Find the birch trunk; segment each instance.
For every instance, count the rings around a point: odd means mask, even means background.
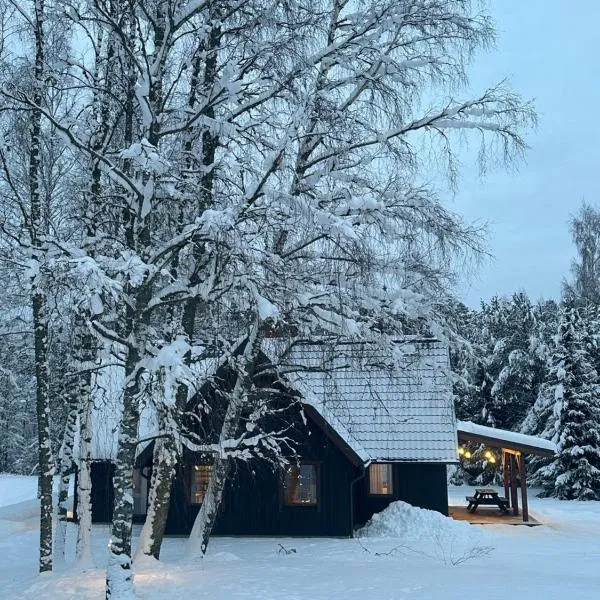
[[[152,473],[148,503],[148,510],[145,522],[140,537],[138,549],[136,553],[136,561],[145,555],[154,557],[158,561],[166,524],[170,502],[171,488],[175,473],[178,457],[176,441],[172,436],[156,439],[153,457],[154,467]]]
[[[139,419],[139,408],[136,384],[129,380],[124,391],[123,414],[120,425],[115,473],[113,478],[114,494],[114,504],[109,557],[107,572],[106,599],[112,598],[119,599],[133,597],[133,580],[131,564],[131,540],[133,509],[133,472],[135,457]],[[137,357],[130,357],[127,362],[126,377],[131,378],[133,374],[133,363],[137,364]]]
[[[177,441],[171,436],[177,435],[181,429],[182,417],[187,405],[188,389],[186,385],[180,384],[177,390],[175,411],[170,414],[175,431],[169,432],[169,427],[161,427],[161,431],[167,433],[170,437],[157,439],[153,456],[153,471],[149,496],[147,517],[142,530],[137,556],[146,555],[159,559],[169,509],[171,489],[176,470],[178,455]],[[217,52],[221,38],[220,14],[218,6],[210,6],[210,12],[214,24],[202,53],[198,52],[198,56],[194,62],[188,101],[189,108],[193,109],[196,105],[199,88],[210,90],[216,82],[218,65]],[[202,134],[202,163],[206,170],[200,180],[198,214],[210,206],[213,200],[214,174],[213,168],[218,144],[218,137],[209,127]],[[190,342],[193,340],[195,323],[199,302],[197,298],[192,298],[186,302],[182,313],[181,328]],[[190,278],[190,287],[200,284],[203,244],[194,244],[193,256],[195,268]],[[213,104],[208,104],[203,114],[212,121],[216,118]],[[185,147],[187,156],[192,150],[191,139],[187,139]],[[191,353],[183,357],[187,367],[191,365]],[[204,61],[204,73],[201,77],[201,66]],[[162,415],[168,415],[165,410]]]
[[[149,298],[150,290],[143,286],[135,297],[137,301],[133,306],[127,306],[126,322],[131,324],[127,329],[132,332],[128,339],[132,342],[128,349],[125,364],[125,375],[126,379],[123,398],[123,411],[120,423],[115,471],[113,479],[114,495],[114,504],[109,557],[106,584],[106,599],[125,599],[134,598],[131,547],[133,508],[133,472],[137,447],[140,410],[139,404],[141,389],[140,381],[141,371],[139,364],[141,357],[139,349],[145,348],[147,338],[147,325],[140,317],[142,311],[139,307],[146,306]]]
[[[32,299],[35,355],[36,389],[36,404],[38,435],[38,461],[39,477],[38,488],[40,500],[40,543],[39,566],[40,572],[52,570],[52,488],[54,467],[51,446],[50,429],[48,342],[48,327],[46,311],[46,293],[42,277],[47,228],[47,223],[43,213],[43,199],[40,187],[41,171],[40,145],[41,141],[41,111],[35,108],[31,111],[30,124],[29,183],[31,209],[30,233],[33,258],[39,266],[32,285]],[[42,106],[44,78],[44,0],[36,0],[34,10],[35,60],[35,71],[34,88],[32,96],[35,107]]]
[[[69,409],[59,456],[59,471],[60,477],[58,495],[57,520],[54,539],[54,564],[64,564],[65,560],[68,503],[69,486],[74,467],[73,453],[78,417],[78,407],[75,392],[71,389],[68,393],[69,397]],[[72,385],[71,381],[67,381],[67,386]]]
[[[92,451],[91,444],[92,440],[91,413],[92,408],[91,387],[91,372],[87,370],[80,375],[78,387],[78,407],[80,430],[78,485],[77,493],[78,497],[77,513],[78,527],[76,550],[76,562],[80,568],[89,568],[93,566],[91,550],[91,528],[92,524],[91,505],[91,465]],[[87,341],[91,341],[89,333],[83,334],[83,348],[85,352]]]
[[[173,411],[161,410],[160,415],[161,420],[160,429],[167,437],[156,439],[153,457],[153,470],[150,485],[147,516],[141,533],[139,545],[136,555],[137,560],[143,555],[152,556],[159,559],[169,509],[171,494],[171,489],[175,474],[179,454],[177,441],[175,437],[181,429],[182,417],[187,404],[188,392],[187,385],[179,384],[176,394],[175,406]],[[195,298],[186,303],[182,318],[182,328],[190,340],[193,336],[197,302]],[[188,367],[192,359],[189,352],[183,359]]]
[[[229,460],[222,450],[220,455],[215,457],[210,481],[199,512],[196,518],[185,549],[185,556],[189,559],[201,558],[206,552],[229,472]],[[257,321],[252,329],[243,352],[239,359],[237,376],[235,385],[230,397],[219,438],[219,444],[223,449],[226,442],[236,436],[238,431],[246,397],[250,388],[252,376],[262,339],[260,331],[260,325]]]
[[[49,372],[48,363],[47,324],[45,312],[46,304],[45,294],[35,294],[33,300],[36,373],[36,400],[38,435],[39,463],[39,474],[38,489],[40,500],[40,544],[39,567],[40,572],[52,570],[52,519],[53,507],[52,492],[54,467],[51,447],[49,413],[49,388],[48,384]]]

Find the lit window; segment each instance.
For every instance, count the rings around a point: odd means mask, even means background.
[[[200,504],[203,502],[209,483],[212,470],[212,465],[195,465],[193,468],[191,478],[191,504]]]
[[[296,505],[313,506],[317,505],[318,466],[316,464],[304,463],[297,465],[292,465],[286,469],[284,483],[284,501],[286,505]]]
[[[391,464],[372,464],[369,468],[369,493],[372,495],[389,495],[393,494],[393,472]]]

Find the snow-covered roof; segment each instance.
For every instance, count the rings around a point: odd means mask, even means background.
[[[121,353],[113,347],[105,349],[101,362],[101,366],[94,375],[92,385],[92,396],[94,404],[91,415],[92,423],[92,443],[91,454],[93,460],[116,460],[118,441],[119,425],[122,412],[123,392],[125,380],[125,370],[116,357]],[[155,404],[149,399],[141,404],[138,435],[137,455],[146,448],[158,431],[158,417]],[[195,361],[190,369],[197,379],[199,385],[214,373],[219,363],[215,357]],[[193,394],[196,390],[190,388],[188,393]]]
[[[122,411],[123,389],[125,378],[124,366],[109,363],[99,369],[93,380],[92,395],[94,406],[91,414],[92,428],[92,440],[91,455],[93,460],[116,460],[119,427]],[[141,407],[138,434],[138,440],[143,440],[156,434],[158,428],[156,411],[153,405],[145,404]],[[138,445],[137,452],[141,452],[148,442]]]
[[[486,438],[497,441],[500,444],[504,443],[506,446],[533,452],[534,454],[536,450],[555,454],[558,450],[557,445],[552,441],[537,437],[500,429],[480,425],[467,421],[457,421],[457,430],[459,437],[463,434],[481,438]]]
[[[295,371],[287,375],[288,380],[303,397],[304,402],[314,407],[363,462],[384,461],[457,462],[457,442],[451,384],[448,374],[449,367],[448,350],[440,341],[427,339],[408,339],[397,344],[392,359],[383,349],[371,344],[339,344],[334,347],[318,344],[303,344],[295,347],[286,363]]]

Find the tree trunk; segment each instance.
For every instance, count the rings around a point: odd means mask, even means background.
[[[36,372],[36,406],[38,431],[39,475],[38,489],[40,500],[40,545],[39,568],[40,572],[52,570],[52,478],[54,471],[50,433],[49,381],[48,348],[48,326],[46,312],[46,293],[43,278],[43,255],[45,250],[47,226],[43,211],[43,201],[40,188],[41,168],[40,146],[41,140],[41,111],[34,107],[31,113],[30,129],[29,185],[31,208],[30,232],[32,249],[32,258],[37,262],[38,270],[32,282],[32,299]],[[34,12],[35,58],[35,77],[32,98],[35,106],[41,106],[43,98],[44,36],[43,31],[44,9],[44,0],[36,0]]]
[[[169,432],[167,427],[160,427],[161,431],[170,436],[156,441],[153,462],[154,467],[151,482],[147,516],[140,538],[140,546],[137,553],[138,557],[143,554],[159,558],[170,502],[170,495],[178,458],[177,444],[172,435],[178,435],[181,429],[182,417],[187,405],[188,389],[186,385],[180,384],[177,389],[175,411],[170,415],[176,431]],[[214,86],[217,75],[217,50],[221,37],[221,28],[219,18],[219,7],[210,7],[215,24],[208,39],[208,48],[195,59],[192,79],[188,100],[188,104],[191,109],[195,106],[200,85],[199,74],[202,62],[204,62],[204,72],[202,80],[203,89],[210,89]],[[219,138],[210,128],[206,128],[202,136],[202,163],[206,170],[200,181],[198,211],[199,215],[213,203],[214,171],[213,167]],[[194,327],[199,305],[199,298],[192,298],[185,303],[181,319],[181,328],[191,344],[194,336]],[[204,252],[204,244],[196,243],[193,248],[193,256],[195,267],[190,278],[190,286],[199,285]],[[214,106],[208,104],[204,114],[212,121],[215,117]],[[191,365],[191,353],[183,357],[187,367]],[[191,153],[192,145],[189,139],[185,145],[187,154]],[[168,413],[162,412],[163,417]]]
[[[40,572],[52,570],[52,514],[53,510],[52,493],[54,467],[51,446],[49,414],[49,384],[47,325],[45,311],[46,300],[44,294],[35,294],[33,300],[36,373],[36,400],[38,435],[39,467],[39,475],[38,488],[40,500],[40,545],[39,568]]]
[[[91,505],[91,438],[92,434],[91,419],[92,402],[91,393],[91,373],[87,371],[81,376],[78,388],[78,400],[80,431],[78,486],[77,492],[78,500],[77,510],[78,524],[78,531],[76,549],[76,562],[80,568],[89,568],[93,566],[93,561],[91,551],[91,528],[92,524]]]
[[[138,434],[139,416],[139,403],[134,371],[138,362],[137,352],[129,350],[126,368],[126,376],[128,380],[124,391],[123,412],[120,424],[115,472],[113,477],[114,495],[114,504],[107,578],[106,596],[107,600],[113,597],[120,599],[132,593],[131,547],[131,539],[133,508],[133,472]],[[134,381],[129,380],[133,375]]]
[[[55,530],[54,545],[54,564],[64,564],[65,560],[67,520],[69,486],[74,466],[73,455],[73,451],[78,418],[78,408],[76,400],[76,394],[71,390],[66,393],[70,396],[68,413],[59,456],[59,465],[60,477],[58,497],[57,522]],[[68,381],[66,385],[72,385],[71,381]]]
[[[229,472],[229,460],[222,450],[220,455],[215,457],[208,487],[199,512],[196,518],[185,549],[186,558],[193,559],[202,557],[206,552]],[[262,339],[258,320],[253,326],[242,354],[238,359],[238,371],[235,385],[230,397],[219,438],[220,447],[224,447],[226,441],[235,437],[238,431],[246,397],[251,385],[252,376]]]
[[[167,520],[170,501],[171,488],[175,473],[178,458],[177,445],[173,436],[169,435],[168,437],[156,439],[153,457],[153,466],[148,503],[148,510],[145,522],[140,537],[138,549],[136,553],[136,561],[144,555],[151,556],[158,560]]]
[[[131,546],[133,509],[133,472],[137,448],[140,411],[140,396],[141,390],[140,379],[142,372],[140,365],[141,356],[140,349],[146,348],[147,332],[147,324],[140,316],[142,307],[147,306],[151,290],[143,285],[136,295],[134,305],[126,308],[126,329],[132,332],[128,339],[136,341],[127,350],[125,365],[125,384],[123,398],[123,411],[120,423],[115,472],[113,477],[114,497],[114,504],[106,585],[106,600],[134,597]]]

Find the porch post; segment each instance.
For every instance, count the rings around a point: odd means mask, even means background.
[[[502,461],[503,475],[504,493],[505,497],[508,502],[510,507],[509,484],[509,471],[510,467],[508,463],[507,456],[508,456],[503,447],[502,452]]]
[[[519,468],[521,487],[522,507],[523,517],[523,521],[525,522],[529,521],[527,492],[526,473],[525,456],[521,453],[518,458],[519,462]]]
[[[516,475],[517,475],[517,457],[511,453],[509,454],[510,472],[511,502],[513,510],[513,515],[518,516],[519,514],[518,495]]]

